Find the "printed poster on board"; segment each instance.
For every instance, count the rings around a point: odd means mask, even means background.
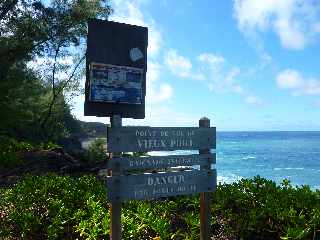
[[[121,103],[128,104],[142,104],[142,82],[143,70],[138,68],[137,68],[96,63],[92,63],[90,66],[90,93],[89,100],[95,102]]]

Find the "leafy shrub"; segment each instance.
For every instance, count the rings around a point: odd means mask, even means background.
[[[12,168],[20,165],[23,163],[23,159],[19,156],[18,152],[21,151],[29,151],[33,150],[33,146],[29,143],[25,142],[18,142],[17,140],[10,138],[1,138],[0,141],[0,168]]]
[[[212,208],[213,212],[212,216],[217,216],[226,220],[229,227],[224,229],[243,239],[311,239],[316,236],[316,231],[320,229],[320,191],[312,192],[308,186],[292,187],[288,180],[284,180],[282,184],[278,186],[272,181],[258,176],[252,179],[243,179],[238,182],[231,184],[220,185],[215,193]]]
[[[106,139],[101,138],[97,138],[89,145],[87,154],[89,162],[99,162],[106,161]]]
[[[22,158],[15,152],[7,151],[1,151],[0,149],[0,169],[3,168],[13,168],[18,166],[22,164],[23,162]]]
[[[62,147],[57,144],[52,142],[43,143],[43,142],[41,143],[35,147],[38,150],[51,150],[59,148],[60,148]]]
[[[130,201],[124,204],[122,216],[123,228],[123,239],[190,239],[199,239],[199,202],[197,194],[196,196],[187,196],[171,197],[154,201]]]
[[[109,210],[107,202],[105,185],[92,176],[85,176],[78,178],[64,177],[53,175],[47,176],[30,176],[9,189],[0,189],[0,239],[108,239],[110,226],[109,219]],[[251,179],[243,179],[236,183],[219,185],[213,196],[211,208],[212,228],[217,236],[217,229],[223,234],[219,236],[232,236],[232,239],[288,239],[318,239],[320,227],[320,191],[311,191],[308,186],[294,187],[285,179],[281,185],[277,185],[272,181],[258,177]],[[128,201],[123,204],[122,215],[123,239],[199,239],[199,195],[172,197],[155,201]]]
[[[30,151],[34,148],[32,144],[27,142],[22,141],[18,141],[12,138],[1,137],[0,140],[0,150],[3,151],[9,151],[13,152],[24,151]]]
[[[78,178],[73,178],[65,176],[47,175],[49,176],[29,176],[11,188],[1,190],[0,195],[0,239],[109,239],[109,211],[107,203],[105,186],[91,175]],[[177,197],[154,201],[130,201],[123,204],[122,213],[123,239],[198,239],[198,220],[193,221],[193,217],[199,213],[199,206],[196,197]]]
[[[4,137],[0,138],[0,168],[13,168],[19,166],[24,163],[23,159],[19,153],[22,152],[26,152],[40,150],[52,150],[60,147],[58,145],[51,142],[46,143],[34,144],[27,142],[22,141],[18,141],[12,138],[2,138]]]
[[[106,194],[104,185],[96,180],[94,176],[86,176],[75,179],[64,176],[48,175],[50,176],[30,176],[17,184],[13,188],[4,190],[0,194],[0,239],[73,239],[77,238],[88,239],[96,239],[108,236],[109,226],[108,208],[106,202]]]

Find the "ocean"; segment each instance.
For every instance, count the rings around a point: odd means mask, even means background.
[[[320,189],[320,132],[298,132],[292,131],[288,132],[280,131],[275,132],[217,132],[217,146],[216,150],[217,158],[217,162],[216,167],[218,175],[218,182],[223,183],[230,183],[238,180],[242,178],[251,178],[257,175],[274,181],[279,184],[286,178],[294,185],[308,185],[313,189]],[[172,152],[152,152],[151,155],[183,154],[194,153],[197,151],[176,151]]]

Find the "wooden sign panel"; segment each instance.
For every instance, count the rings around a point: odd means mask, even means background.
[[[205,165],[208,165],[216,163],[216,157],[215,153],[213,154],[207,154],[181,155],[160,156],[140,157],[116,157],[109,160],[108,164],[108,168],[111,169],[118,168],[122,171],[137,169],[161,169],[170,167],[181,166]]]
[[[153,199],[161,197],[200,193],[201,192],[211,192],[215,190],[216,186],[216,170],[190,170],[188,171],[170,172],[149,174],[147,173],[138,175],[118,176],[112,176],[107,178],[108,197],[110,201],[118,200],[122,201],[126,200]]]
[[[108,128],[108,132],[107,137],[108,141],[107,152],[138,152],[159,151],[178,150],[176,149],[185,150],[208,149],[216,148],[216,128],[212,127],[213,128],[181,127],[123,127],[119,128]]]

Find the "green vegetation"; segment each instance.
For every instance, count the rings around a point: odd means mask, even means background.
[[[69,101],[80,92],[79,82],[84,75],[85,63],[84,65],[87,28],[87,19],[92,18],[99,18],[106,19],[112,11],[107,0],[53,0],[49,1],[33,0],[2,0],[0,4],[0,110],[1,114],[0,123],[0,136],[33,143],[50,142],[57,142],[61,139],[72,136],[80,136],[85,134],[86,130],[84,126],[72,116]],[[92,129],[91,125],[87,128]]]
[[[106,153],[106,138],[96,138],[89,146],[87,152],[87,157],[88,161],[93,162],[101,162],[106,161],[107,156]]]
[[[29,176],[12,187],[0,190],[0,239],[109,239],[109,210],[106,198],[106,190],[104,184],[92,176],[86,176],[75,178],[51,175],[47,176]],[[236,183],[220,185],[214,195],[211,206],[212,214],[212,228],[215,236],[223,236],[227,239],[317,239],[320,229],[320,191],[311,191],[308,186],[294,187],[286,180],[278,187],[274,182],[258,177],[252,179],[242,180]],[[199,239],[199,203],[198,196],[190,196],[186,197],[174,197],[152,201],[131,201],[123,204],[122,218],[124,239]]]
[[[36,144],[32,144],[28,142],[22,141],[18,141],[12,138],[7,138],[3,137],[5,138],[0,138],[0,169],[3,168],[14,168],[19,166],[23,163],[24,159],[22,158],[20,153],[23,152],[27,152],[41,150],[51,150],[59,147],[58,145],[51,142],[45,143]]]
[[[81,149],[81,138],[95,137],[101,134],[105,137],[106,127],[103,123],[85,123],[75,119],[71,113],[72,101],[73,97],[81,93],[80,81],[85,75],[85,60],[87,25],[88,19],[93,18],[107,19],[112,11],[108,0],[52,0],[48,1],[38,0],[1,0],[0,5],[0,110],[1,114],[0,123],[0,176],[7,169],[20,167],[22,164],[27,170],[29,162],[23,158],[26,152],[31,156],[32,152],[53,149],[59,145],[63,148],[63,152],[71,155],[78,159],[82,159],[87,157]]]
[[[223,185],[219,187],[215,195],[215,200],[213,206],[213,214],[219,216],[226,220],[225,226],[227,230],[238,236],[240,236],[244,239],[253,239],[256,235],[261,239],[315,239],[316,234],[320,238],[320,191],[311,191],[309,186],[293,187],[288,180],[284,180],[279,187],[273,181],[262,178],[258,176],[250,180],[244,179],[236,183]]]
[[[76,179],[51,175],[46,177],[34,176],[29,176],[25,180],[20,182],[11,189],[6,189],[2,191],[0,201],[1,216],[0,227],[0,239],[75,239],[77,235],[87,239],[97,239],[97,236],[107,235],[109,221],[107,213],[108,211],[105,200],[105,189],[103,185],[96,181],[94,177],[86,176]]]
[[[77,120],[81,128],[81,132],[79,132],[79,137],[84,138],[105,138],[107,134],[107,125],[103,123],[97,122],[85,122]]]
[[[81,91],[79,81],[84,75],[84,65],[87,28],[86,23],[89,18],[99,18],[106,19],[112,11],[107,0],[54,0],[50,1],[30,0],[1,0],[0,6],[0,170],[20,166],[24,160],[21,153],[43,150],[50,150],[58,147],[57,143],[69,142],[72,150],[78,143],[75,139],[100,136],[105,137],[105,125],[100,123],[84,123],[74,118],[71,113],[70,100]],[[0,189],[0,239],[109,239],[109,211],[106,194],[105,184],[92,176],[84,176],[77,178],[66,176],[49,175],[45,176],[28,176],[13,186]],[[226,184],[219,186],[212,199],[212,226],[215,236],[223,236],[236,239],[319,239],[320,223],[320,191],[311,191],[308,186],[294,187],[286,180],[279,186],[271,181],[257,177],[250,180],[242,180],[233,184]],[[199,239],[199,203],[198,196],[161,199],[157,201],[132,201],[122,204],[123,239]],[[105,141],[97,140],[90,146],[86,158],[92,162],[102,162],[105,157]],[[146,153],[137,153],[138,156]]]

